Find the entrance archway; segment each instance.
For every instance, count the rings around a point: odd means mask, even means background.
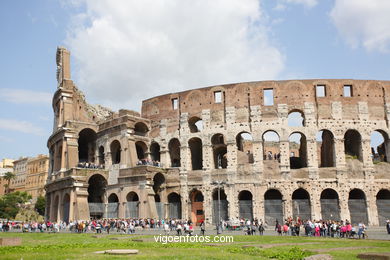
[[[126,209],[125,214],[126,218],[138,218],[139,214],[139,198],[136,192],[129,192],[126,197]]]
[[[168,203],[169,213],[169,217],[175,219],[181,219],[182,214],[181,213],[181,197],[177,193],[173,192],[168,195]]]
[[[377,209],[378,211],[379,225],[384,225],[386,224],[386,220],[390,219],[390,191],[386,189],[382,189],[377,193],[376,198]]]
[[[191,218],[192,222],[196,224],[201,222],[204,221],[204,217],[205,217],[203,208],[203,204],[204,198],[202,192],[198,190],[194,190],[190,193],[191,209]]]
[[[216,188],[213,193],[212,195],[213,203],[213,211],[212,222],[215,224],[220,221],[223,220],[228,220],[228,203],[226,194],[224,190],[225,189],[220,189]],[[220,194],[219,197],[219,201],[218,198],[218,193]],[[219,216],[221,218],[218,220]]]
[[[322,219],[325,220],[340,220],[340,219],[339,196],[335,190],[329,188],[322,191],[320,199],[321,205],[321,209]]]
[[[295,219],[298,217],[302,220],[310,220],[311,218],[311,209],[310,198],[309,194],[305,189],[302,188],[296,189],[292,195],[293,209],[293,219]]]
[[[91,176],[88,182],[89,186],[88,187],[88,202],[90,214],[90,217],[99,219],[103,217],[105,210],[104,200],[104,196],[106,191],[107,183],[106,179],[101,175],[100,174],[96,174],[92,176]]]
[[[238,196],[239,204],[239,217],[240,219],[253,220],[253,197],[251,192],[246,190],[242,191],[241,191]]]
[[[264,201],[265,219],[265,223],[270,226],[275,225],[277,220],[279,224],[283,223],[283,206],[282,195],[279,190],[273,189],[269,189],[264,195]]]
[[[107,213],[106,217],[109,218],[118,218],[118,214],[119,202],[118,196],[114,193],[112,193],[108,198]]]
[[[368,216],[367,211],[366,198],[365,194],[362,190],[358,189],[354,189],[350,191],[349,195],[348,204],[350,213],[351,221],[352,224],[356,224],[361,223],[368,224]]]
[[[63,215],[62,220],[67,223],[69,223],[69,218],[70,202],[70,198],[69,194],[65,194],[64,198],[63,199]]]

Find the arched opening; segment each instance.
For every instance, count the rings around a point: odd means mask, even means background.
[[[361,140],[361,135],[355,130],[349,130],[345,133],[344,138],[344,146],[346,157],[346,159],[357,159],[361,161],[362,161],[362,157]]]
[[[171,167],[179,167],[181,166],[180,145],[181,147],[179,140],[176,138],[172,138],[174,139],[171,139],[168,145],[169,152],[171,161]]]
[[[110,146],[111,154],[112,164],[119,164],[121,161],[121,146],[119,141],[118,140],[114,140],[111,144]]]
[[[63,215],[62,220],[67,223],[69,223],[69,219],[70,205],[70,196],[69,194],[65,194],[64,198],[63,199]]]
[[[158,173],[154,175],[153,180],[153,190],[155,194],[155,201],[157,213],[160,219],[164,218],[165,216],[165,212],[164,203],[161,202],[161,199],[160,194],[164,187],[163,186],[165,182],[165,178],[162,173]]]
[[[190,150],[191,152],[191,156],[192,170],[202,170],[203,166],[202,149],[202,143],[201,139],[197,138],[191,138],[188,143],[189,143]]]
[[[159,164],[160,160],[160,145],[158,143],[154,142],[153,142],[150,147],[151,158],[153,162],[153,165],[155,165]]]
[[[375,130],[371,135],[371,149],[372,159],[374,163],[384,162],[388,162],[388,151],[389,139],[388,134],[381,130]]]
[[[59,196],[57,195],[54,200],[53,207],[53,214],[52,221],[58,221],[59,209]]]
[[[289,142],[290,164],[290,168],[293,169],[297,169],[307,167],[307,144],[305,135],[301,133],[297,132],[292,134],[291,134],[289,138]]]
[[[134,134],[137,135],[142,136],[146,136],[149,130],[148,129],[147,125],[141,122],[139,122],[135,124],[134,129]]]
[[[203,195],[201,191],[194,189],[196,190],[192,190],[189,197],[190,197],[191,205],[191,218],[192,222],[196,224],[201,222],[204,221],[204,217],[203,203],[204,199]]]
[[[265,223],[270,226],[275,225],[276,221],[280,224],[284,223],[283,222],[283,206],[282,195],[278,190],[274,189],[268,189],[264,195],[264,201],[265,219]]]
[[[348,205],[350,213],[351,221],[352,224],[356,224],[361,223],[368,224],[368,216],[367,211],[366,198],[365,194],[362,190],[358,189],[354,189],[349,192],[349,194]]]
[[[239,217],[240,219],[253,220],[253,197],[251,192],[246,190],[242,191],[241,191],[238,196],[239,204]]]
[[[212,196],[213,202],[213,211],[212,222],[215,224],[223,220],[228,220],[228,203],[226,194],[223,188],[220,189],[216,188],[213,192]]]
[[[236,136],[237,154],[237,164],[245,164],[250,163],[250,164],[254,163],[253,150],[253,140],[252,135],[247,132],[241,132]]]
[[[168,195],[168,201],[169,217],[175,219],[181,219],[182,214],[181,213],[181,197],[177,193],[173,192]]]
[[[137,157],[140,162],[139,164],[146,164],[146,158],[147,146],[144,142],[140,141],[138,141],[135,143],[136,147]]]
[[[214,168],[217,169],[226,169],[227,167],[227,147],[224,136],[221,134],[216,134],[212,136],[211,141],[213,150],[214,164]]]
[[[305,125],[304,114],[302,111],[298,110],[292,110],[294,111],[290,111],[290,112],[288,115],[288,126],[291,127],[302,127]]]
[[[263,163],[268,164],[272,164],[275,162],[280,162],[280,139],[278,134],[274,131],[269,130],[265,132],[262,137],[263,141],[263,158],[265,162]],[[270,166],[272,165],[267,165]]]
[[[105,157],[104,148],[105,147],[101,146],[99,148],[99,165],[104,166],[105,164]]]
[[[334,137],[332,133],[328,130],[322,130],[317,133],[316,138],[317,144],[318,158],[320,159],[318,163],[319,167],[335,167],[335,154]]]
[[[295,190],[293,194],[292,193],[293,211],[293,219],[295,219],[298,217],[302,220],[310,220],[311,218],[311,209],[310,198],[309,193],[304,189],[300,188],[296,190]]]
[[[95,157],[96,141],[97,137],[96,132],[89,128],[87,128],[80,131],[78,139],[78,146],[79,162],[82,163],[94,163],[95,161]]]
[[[104,199],[104,195],[106,191],[107,183],[106,179],[103,176],[99,174],[94,174],[96,175],[91,176],[88,182],[89,186],[88,187],[88,200],[90,215],[91,218],[97,218],[99,219],[103,217],[105,210]]]
[[[376,202],[377,206],[378,214],[379,225],[386,225],[386,220],[390,219],[390,191],[386,189],[383,189],[379,191],[376,196]]]
[[[320,199],[321,205],[321,209],[322,219],[325,220],[340,220],[340,212],[339,201],[339,197],[336,191],[332,189],[329,188],[322,191]]]
[[[199,132],[203,130],[203,120],[198,117],[191,117],[188,122],[189,128],[191,133],[194,133]]]
[[[108,198],[107,213],[106,218],[118,218],[118,213],[119,201],[118,197],[115,193],[111,193]]]
[[[126,197],[126,209],[125,214],[126,218],[138,218],[139,216],[139,196],[134,192],[129,192]]]

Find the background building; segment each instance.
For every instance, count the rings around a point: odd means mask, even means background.
[[[44,196],[45,192],[44,187],[47,177],[48,173],[49,161],[49,157],[46,155],[38,155],[37,157],[31,158],[27,161],[27,173],[25,185],[25,191],[32,196],[32,203],[35,203],[39,196]]]
[[[15,178],[11,180],[10,185],[10,190],[11,192],[16,191],[25,191],[25,187],[27,175],[27,163],[29,159],[28,157],[23,157],[16,160],[14,162],[14,170]]]
[[[0,161],[0,196],[5,194],[6,191],[5,186],[9,183],[2,177],[8,172],[13,172],[13,161],[15,160],[5,158]]]

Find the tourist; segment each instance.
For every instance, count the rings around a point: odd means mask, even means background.
[[[202,219],[200,226],[201,231],[201,235],[204,236],[205,234],[205,224],[203,220]]]

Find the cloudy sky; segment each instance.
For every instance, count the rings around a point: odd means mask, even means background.
[[[21,156],[33,156],[39,153],[47,153],[46,142],[52,130],[53,119],[51,98],[56,88],[55,65],[55,48],[60,45],[70,49],[72,56],[72,77],[78,87],[85,92],[88,101],[93,104],[98,103],[117,109],[122,107],[140,111],[141,100],[165,93],[218,84],[258,80],[320,78],[389,79],[390,71],[390,1],[384,0],[189,0],[118,0],[114,1],[104,0],[36,0],[6,0],[0,2],[0,69],[1,73],[0,90],[0,158],[17,158]]]

